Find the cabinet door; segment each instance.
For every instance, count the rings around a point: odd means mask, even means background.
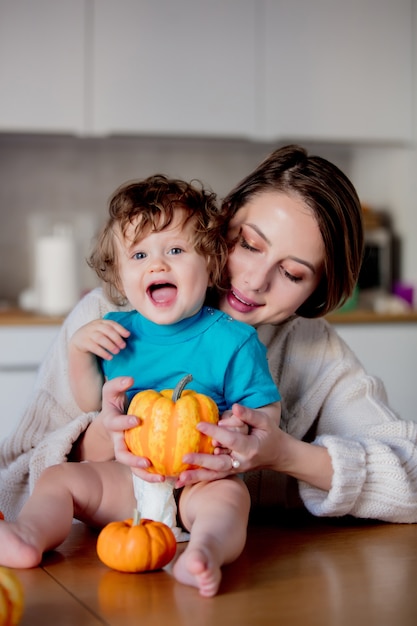
[[[9,435],[15,428],[18,423],[29,400],[37,375],[37,368],[31,367],[21,369],[17,368],[9,371],[2,371],[0,367],[0,395],[1,399],[0,406],[0,440]]]
[[[348,325],[336,325],[337,331],[350,347],[370,374],[376,376],[382,380],[387,390],[390,406],[404,419],[417,421],[417,386],[415,380],[415,373],[417,369],[417,324],[404,324]]]
[[[355,140],[410,141],[412,126],[412,0],[290,0],[265,0],[265,134],[268,138],[283,137],[319,140]]]
[[[1,86],[0,109],[0,131],[49,132],[80,132],[84,130],[85,34],[85,0],[0,0],[0,82]]]
[[[59,326],[0,326],[0,439],[8,435],[17,425],[31,395],[36,378],[39,366],[59,331]]]
[[[256,0],[119,0],[94,0],[93,107],[93,133],[138,133],[150,135],[175,135],[246,136],[253,133],[255,122],[255,21]]]

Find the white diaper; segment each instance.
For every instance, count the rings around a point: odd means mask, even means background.
[[[167,479],[163,482],[159,483],[149,483],[132,473],[134,492],[138,509],[141,518],[162,522],[171,528],[176,538],[177,542],[184,542],[189,540],[189,534],[177,526],[177,507],[174,496],[174,480]]]

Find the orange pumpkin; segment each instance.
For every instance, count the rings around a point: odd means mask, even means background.
[[[0,567],[0,624],[7,626],[15,626],[19,623],[23,613],[24,603],[24,595],[22,583],[14,571],[6,567]]]
[[[148,471],[166,476],[176,477],[184,470],[195,467],[182,461],[184,454],[194,452],[213,453],[213,447],[211,439],[197,430],[196,425],[202,421],[217,423],[219,418],[218,408],[215,402],[209,397],[191,390],[183,391],[186,384],[192,380],[192,376],[188,375],[181,380],[174,390],[170,389],[159,392],[152,390],[148,390],[137,393],[133,398],[128,409],[128,414],[135,415],[141,419],[141,423],[125,432],[125,438],[127,446],[135,455],[148,458],[152,464]]]
[[[97,542],[97,554],[101,561],[110,568],[123,572],[141,572],[154,570],[162,568],[172,560],[176,552],[176,539],[170,528],[164,523],[146,519],[139,520],[139,513],[135,510],[134,518],[110,523],[101,530]]]

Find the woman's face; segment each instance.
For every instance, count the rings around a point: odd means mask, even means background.
[[[237,237],[237,243],[229,255],[228,268],[230,279],[230,289],[222,299],[220,308],[234,318],[254,326],[267,323],[278,323],[286,320],[302,305],[318,286],[323,271],[324,257],[324,245],[318,225],[313,213],[296,195],[290,196],[282,192],[266,191],[254,197],[239,209],[230,224],[229,232],[232,239]]]

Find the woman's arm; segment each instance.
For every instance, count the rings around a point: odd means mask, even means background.
[[[239,406],[233,411],[249,427],[249,437],[241,441],[237,439],[232,445],[233,457],[240,461],[239,456],[233,446],[245,448],[245,462],[249,464],[249,469],[268,469],[286,474],[300,480],[306,481],[313,486],[329,491],[332,482],[333,470],[330,455],[325,447],[318,446],[298,440],[279,428],[279,420],[275,419],[273,406],[264,409],[254,410]]]
[[[71,461],[99,461],[116,460],[131,467],[133,472],[148,482],[160,482],[164,480],[162,476],[145,472],[151,463],[148,459],[134,455],[128,449],[125,442],[124,431],[138,425],[139,419],[133,415],[124,414],[125,400],[125,394],[134,382],[132,377],[117,377],[105,383],[102,390],[102,410],[81,435],[73,447],[70,457]]]
[[[75,401],[69,385],[68,372],[68,348],[69,340],[76,330],[88,322],[101,317],[111,310],[120,309],[107,299],[102,290],[98,288],[90,292],[78,303],[65,320],[55,340],[48,351],[40,367],[35,385],[27,406],[20,419],[11,414],[10,419],[16,421],[16,427],[9,437],[0,442],[0,507],[10,520],[15,517],[44,469],[52,465],[63,462],[69,458],[74,442],[78,442],[81,435],[96,417],[96,413],[82,413]]]
[[[97,416],[80,435],[74,443],[68,456],[68,460],[74,462],[87,461],[106,461],[114,459],[114,450],[112,441],[104,427],[100,418],[100,413]]]
[[[120,449],[124,430],[137,425],[138,421],[136,417],[124,415],[125,394],[132,384],[133,380],[129,377],[118,377],[104,384],[102,388],[102,409],[75,443],[70,454],[70,461],[105,461],[115,459],[115,446]]]
[[[214,425],[202,422],[197,426],[200,431],[218,442],[222,447],[230,450],[234,458],[241,463],[235,473],[258,469],[267,469],[287,474],[301,480],[306,480],[312,485],[324,490],[330,490],[333,473],[331,460],[326,448],[309,444],[298,440],[281,430],[277,421],[261,409],[254,410],[239,406],[234,407],[234,414],[242,420],[249,428],[249,434],[247,435]],[[182,472],[178,482],[179,486],[202,480],[209,480],[219,477],[219,473],[230,474],[230,458],[226,455],[211,455],[191,454],[184,457],[185,462],[203,466],[199,468]]]
[[[215,432],[216,439],[222,437],[223,444],[244,456],[248,453],[249,462],[238,457],[245,469],[265,468],[277,470],[298,478],[299,495],[310,512],[318,516],[333,516],[352,515],[359,518],[370,518],[393,522],[417,522],[417,422],[400,420],[388,406],[386,392],[380,380],[368,375],[355,356],[330,325],[325,320],[307,320],[298,318],[279,327],[261,327],[263,341],[268,347],[269,362],[274,380],[278,381],[282,399],[283,413],[281,423],[282,433],[277,433],[272,425],[257,425],[245,444],[238,438],[230,439],[230,434]],[[185,484],[204,479],[213,479],[230,472],[230,462],[226,459],[207,457],[192,460],[206,468],[181,475],[181,481]],[[277,480],[277,490],[283,487]]]

